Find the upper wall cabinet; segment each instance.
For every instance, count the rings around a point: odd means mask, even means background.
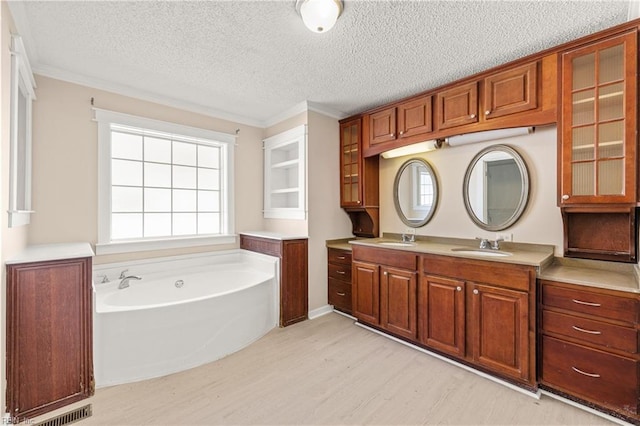
[[[432,120],[432,96],[421,96],[421,97],[406,101],[392,107],[367,115],[368,138],[367,142],[369,147],[395,141],[401,139],[405,139],[426,134],[433,131]]]
[[[303,125],[264,140],[264,218],[293,219],[306,219],[306,125]]]
[[[483,80],[484,102],[484,119],[491,120],[500,117],[537,108],[537,74],[538,62],[533,62],[521,66],[496,73],[487,77]]]
[[[636,184],[637,168],[637,29],[562,54],[562,115],[558,130],[561,149],[560,176],[560,205],[610,203],[635,203],[637,198]]]
[[[436,96],[436,103],[437,129],[445,129],[478,122],[478,86],[477,82],[473,82],[462,85],[458,85],[444,91],[439,92]]]

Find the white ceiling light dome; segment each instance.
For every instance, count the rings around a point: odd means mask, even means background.
[[[335,24],[342,11],[343,7],[341,0],[297,0],[296,8],[300,14],[305,25],[312,31],[318,33],[323,33],[329,31]]]

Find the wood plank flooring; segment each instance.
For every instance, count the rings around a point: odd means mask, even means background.
[[[216,362],[169,376],[136,383],[99,389],[89,401],[93,404],[93,416],[82,421],[80,425],[346,425],[356,424],[395,425],[443,424],[456,425],[601,425],[612,424],[606,420],[548,397],[537,400],[354,325],[348,318],[333,313],[316,319],[273,331],[247,348]],[[86,404],[86,400],[73,406]],[[69,411],[69,407],[56,412]]]

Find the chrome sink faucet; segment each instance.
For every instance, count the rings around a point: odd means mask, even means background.
[[[142,278],[138,276],[131,275],[122,278],[118,286],[118,289],[123,289],[129,287],[129,280],[133,279],[137,280],[141,280]]]
[[[500,249],[499,242],[504,240],[503,238],[499,238],[495,240],[490,240],[486,238],[484,238],[476,237],[477,240],[480,240],[479,248],[482,249],[487,249],[498,250]]]
[[[504,241],[504,239],[503,238],[499,238],[491,242],[491,249],[495,250],[499,250],[500,248],[500,244],[499,246],[500,241]]]
[[[477,240],[480,240],[479,247],[481,249],[488,249],[490,244],[488,239],[484,238],[476,237]]]
[[[402,242],[407,242],[411,243],[415,242],[415,234],[407,234],[403,233],[401,237],[402,237]]]

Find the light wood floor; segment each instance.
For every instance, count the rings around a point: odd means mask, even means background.
[[[467,425],[599,425],[612,424],[604,419],[545,396],[537,400],[354,325],[350,319],[333,313],[320,318],[273,331],[249,347],[216,362],[180,373],[142,382],[99,389],[90,401],[93,405],[93,417],[82,421],[80,425],[224,425],[357,424],[400,425],[434,424]]]

